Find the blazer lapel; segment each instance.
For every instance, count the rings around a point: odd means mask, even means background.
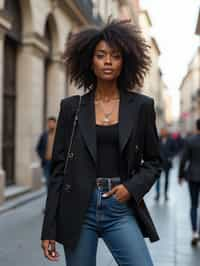
[[[131,134],[135,134],[137,122],[138,114],[139,101],[134,101],[136,94],[127,92],[121,90],[120,93],[119,119],[119,134],[120,152],[122,153],[126,145]],[[83,96],[82,101],[79,117],[78,121],[81,132],[87,147],[95,163],[96,163],[97,159],[96,136],[96,120],[95,116],[94,97],[95,94],[93,90]]]
[[[79,116],[78,122],[79,124],[80,130],[85,141],[87,147],[95,163],[96,163],[96,120],[95,116],[94,99],[94,91],[91,91],[83,96]]]
[[[128,140],[131,135],[132,134],[130,133],[135,134],[136,130],[137,121],[138,113],[138,109],[137,111],[138,105],[139,107],[138,101],[134,101],[135,99],[135,94],[133,93],[126,92],[121,90],[120,93],[120,98],[119,117],[119,134],[120,152],[122,153]]]

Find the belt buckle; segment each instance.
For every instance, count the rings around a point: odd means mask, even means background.
[[[100,188],[104,185],[103,184],[102,181],[99,177],[96,182],[97,187]]]

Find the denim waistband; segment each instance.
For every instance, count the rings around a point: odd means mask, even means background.
[[[100,177],[96,178],[96,184],[97,188],[104,190],[110,191],[108,190],[110,190],[117,185],[119,185],[121,183],[121,179],[118,175],[117,177],[110,177],[112,178],[106,177]]]

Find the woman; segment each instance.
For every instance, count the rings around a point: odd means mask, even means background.
[[[143,197],[149,190],[160,173],[160,161],[158,139],[155,123],[155,116],[152,98],[131,91],[142,86],[144,76],[150,65],[150,59],[148,55],[148,47],[136,27],[125,21],[121,22],[111,21],[103,28],[88,28],[72,35],[68,41],[65,54],[67,74],[76,85],[88,91],[82,98],[78,119],[78,123],[72,144],[68,166],[64,175],[64,166],[72,129],[75,114],[78,107],[79,97],[75,96],[62,100],[54,146],[52,164],[52,168],[42,234],[42,247],[47,258],[52,261],[59,260],[54,241],[64,244],[67,266],[92,266],[96,265],[97,240],[102,237],[116,261],[119,265],[140,266],[149,266],[153,264],[143,237],[149,237],[151,241],[155,241],[159,238],[144,202]]]

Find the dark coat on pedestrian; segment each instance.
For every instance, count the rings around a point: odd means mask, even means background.
[[[41,164],[43,168],[44,165],[46,160],[45,158],[47,145],[48,139],[48,132],[47,130],[43,132],[40,137],[36,147],[36,151],[41,160]]]
[[[172,160],[176,152],[175,142],[174,141],[169,135],[164,141],[162,136],[161,138],[160,136],[160,152],[162,160],[162,166],[163,170],[168,171],[171,167],[172,169]]]
[[[94,90],[83,96],[76,132],[72,146],[70,159],[67,171],[63,174],[65,160],[69,143],[74,116],[78,105],[79,96],[73,96],[62,100],[60,112],[57,127],[53,152],[51,177],[49,187],[41,239],[44,240],[55,240],[69,247],[74,247],[79,239],[81,227],[87,209],[91,194],[95,187],[96,181],[96,165],[97,161],[96,140],[96,133],[94,99]],[[144,196],[150,189],[159,175],[161,170],[160,165],[159,142],[155,124],[155,116],[153,104],[153,100],[146,96],[132,92],[120,91],[119,126],[119,132],[120,154],[127,163],[126,174],[121,177],[124,184],[131,194],[131,199],[129,203],[134,212],[137,221],[142,232],[145,237],[149,237],[151,241],[155,241],[159,239],[158,235],[143,199]]]
[[[180,162],[179,173],[179,177],[187,179],[189,181],[196,182],[200,182],[200,134],[196,134],[196,135],[191,136],[186,139],[184,148]]]

